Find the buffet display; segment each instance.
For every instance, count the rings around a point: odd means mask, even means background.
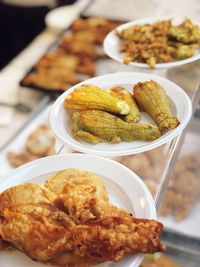
[[[180,136],[192,117],[192,103],[182,88],[167,79],[151,74],[137,72],[107,73],[108,56],[122,64],[153,69],[177,66],[200,59],[200,26],[189,19],[148,19],[126,23],[98,17],[80,18],[73,21],[70,28],[65,30],[58,39],[35,64],[20,82],[22,86],[45,91],[63,93],[59,96],[54,94],[53,104],[31,121],[32,125],[27,127],[6,146],[0,156],[1,165],[5,167],[0,185],[0,252],[3,256],[0,262],[1,267],[45,266],[45,265],[77,267],[100,266],[132,267],[171,266],[178,267],[185,266],[172,258],[157,252],[164,252],[166,248],[160,236],[163,230],[194,238],[200,239],[195,225],[189,231],[186,226],[194,223],[194,213],[198,215],[200,189],[198,148],[187,153],[182,153],[177,163],[170,181],[161,207],[156,218],[156,209],[154,201],[163,184],[171,143],[175,141],[175,137]],[[98,66],[102,60],[105,75],[98,76]],[[141,257],[144,253],[144,259],[141,264]],[[13,171],[5,175],[11,168]],[[70,154],[64,155],[65,150]]]

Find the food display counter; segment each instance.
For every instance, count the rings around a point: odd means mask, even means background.
[[[18,118],[18,124],[14,128],[10,137],[1,145],[0,154],[0,179],[4,183],[4,176],[10,171],[23,164],[32,160],[40,158],[39,154],[33,150],[31,155],[29,146],[31,137],[43,134],[50,143],[53,149],[44,156],[76,152],[56,138],[51,131],[49,123],[49,112],[55,100],[63,89],[64,82],[69,87],[91,76],[96,76],[109,73],[132,72],[144,72],[159,75],[179,85],[187,94],[191,100],[193,109],[191,120],[185,129],[174,139],[159,147],[149,151],[137,154],[111,157],[137,174],[144,182],[152,194],[158,214],[158,220],[164,224],[164,232],[161,239],[166,245],[165,259],[160,255],[146,257],[141,266],[146,267],[156,266],[161,267],[185,266],[197,267],[200,263],[200,232],[199,228],[200,220],[200,145],[199,141],[200,129],[200,60],[182,66],[178,66],[174,68],[158,70],[140,69],[120,63],[106,57],[103,52],[102,42],[98,45],[93,59],[89,62],[81,62],[77,71],[78,75],[72,73],[65,81],[59,71],[66,67],[58,62],[66,57],[58,50],[63,46],[68,52],[70,48],[69,43],[77,40],[67,40],[73,29],[70,28],[59,34],[48,31],[42,34],[49,37],[40,40],[44,43],[48,39],[41,52],[35,52],[35,61],[26,64],[19,58],[13,61],[12,67],[8,67],[8,74],[13,69],[12,73],[21,66],[21,71],[16,80],[23,87],[18,89],[24,106],[31,108],[25,111],[17,106]],[[109,4],[107,10],[102,3],[102,10],[98,9],[102,1],[95,1],[80,15],[86,19],[92,16],[104,15],[112,25],[111,30],[119,23],[135,18],[139,18],[138,11],[131,16],[124,13],[120,15],[114,12],[108,12]],[[43,73],[37,70],[47,65],[51,67],[56,68],[57,63],[60,80],[60,84],[54,83],[50,80],[43,82]],[[143,17],[148,15],[152,7],[147,5]],[[39,75],[39,86],[35,81],[35,75]],[[75,64],[75,58],[71,58],[70,64]],[[5,129],[0,129],[1,135],[6,133]],[[91,52],[93,47],[89,47],[87,52]],[[30,99],[33,94],[33,100],[31,104]],[[49,77],[53,74],[48,70]],[[6,73],[6,68],[0,74]],[[26,52],[28,58],[30,54]]]

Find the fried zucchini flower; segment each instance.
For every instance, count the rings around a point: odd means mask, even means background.
[[[72,131],[73,135],[76,139],[80,139],[85,141],[89,143],[95,144],[100,142],[117,143],[123,141],[130,142],[136,140],[148,141],[152,141],[160,137],[161,133],[157,127],[151,125],[135,123],[128,123],[117,117],[104,111],[96,110],[88,110],[80,112],[72,112]]]
[[[130,110],[129,114],[125,115],[125,118],[124,118],[126,122],[137,122],[140,120],[141,116],[140,117],[140,112],[134,99],[132,95],[122,87],[118,86],[111,88],[108,91],[111,95],[120,99],[124,101],[129,105],[130,109]]]
[[[174,55],[177,60],[180,60],[191,57],[195,54],[195,50],[194,47],[187,45],[183,45],[179,46],[176,50],[175,55]]]
[[[171,27],[169,33],[170,38],[180,42],[184,44],[192,44],[196,43],[199,44],[200,42],[200,27],[197,25],[193,24],[193,22],[189,19],[185,19],[180,25],[174,26]]]
[[[72,93],[67,96],[65,100],[65,108],[73,110],[88,110],[90,109],[103,110],[114,113],[124,115],[128,114],[130,111],[129,105],[124,101],[123,101],[116,97],[112,96],[107,92],[96,86],[90,85],[84,85],[80,87],[75,89]]]
[[[179,121],[176,117],[175,118],[171,112],[169,104],[168,98],[164,90],[159,84],[154,81],[148,81],[144,82],[141,82],[135,85],[134,88],[134,96],[137,102],[154,120],[158,126],[161,132],[165,132],[171,130],[175,128],[179,125]]]

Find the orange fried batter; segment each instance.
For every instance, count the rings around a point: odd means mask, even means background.
[[[78,19],[73,22],[72,27],[72,31],[75,33],[79,32],[78,33],[86,31],[90,32],[90,35],[92,35],[94,39],[97,44],[102,44],[104,40],[104,39],[108,33],[118,26],[122,24],[122,23],[115,21],[110,21],[103,18],[98,17],[100,18],[91,17],[93,18],[85,19]]]
[[[75,240],[75,253],[82,255],[88,255],[105,260],[117,261],[121,260],[123,256],[128,254],[143,253],[153,253],[157,251],[163,251],[164,247],[161,243],[159,238],[163,228],[162,224],[153,220],[141,219],[132,218],[127,216],[119,217],[110,216],[86,223],[86,225],[82,225],[78,226],[73,229],[73,236]]]
[[[172,20],[170,19],[147,24],[139,25],[134,25],[127,28],[117,33],[120,39],[121,43],[120,47],[120,51],[124,53],[124,63],[127,64],[132,61],[144,63],[148,64],[150,68],[155,68],[156,63],[166,63],[184,59],[193,56],[195,53],[195,48],[198,48],[200,44],[200,29],[197,25],[193,24],[191,20],[185,19],[180,25],[176,26],[172,25]]]
[[[109,200],[107,192],[100,178],[93,174],[86,171],[82,171],[75,169],[67,169],[49,177],[45,184],[46,187],[58,196],[57,202],[62,202],[67,211],[70,215],[73,220],[77,223],[82,223],[91,219],[96,219],[106,215],[115,216],[119,216],[128,215],[128,213],[122,209],[116,207],[109,203]]]
[[[109,260],[114,261],[120,261],[125,255],[139,253],[153,253],[165,249],[160,242],[160,236],[163,227],[162,224],[153,220],[141,219],[137,219],[126,216],[122,217],[114,217],[110,216],[106,217],[79,225],[75,225],[73,222],[64,212],[60,211],[50,204],[41,203],[39,204],[19,204],[6,207],[1,211],[0,228],[0,234],[3,239],[13,243],[19,249],[25,253],[30,257],[41,262],[45,262],[54,258],[65,252],[73,252],[80,257],[87,257],[103,261]]]
[[[88,41],[86,42],[81,42],[76,40],[76,35],[72,35],[66,34],[63,39],[61,43],[61,46],[64,50],[67,53],[76,55],[80,57],[87,58],[94,60],[95,60],[102,57],[102,55],[98,53],[98,52],[93,42]]]
[[[36,184],[29,183],[16,186],[6,190],[0,194],[0,242],[4,241],[8,242],[31,258],[40,262],[64,267],[68,266],[87,267],[107,260],[116,262],[122,259],[126,255],[140,253],[152,253],[163,250],[164,248],[160,241],[160,237],[163,227],[161,223],[153,220],[132,218],[128,213],[118,208],[113,206],[108,202],[108,198],[106,190],[101,180],[91,173],[84,171],[74,169],[70,169],[57,173],[50,177],[46,183],[46,187]],[[67,206],[68,210],[56,207],[59,194],[62,201]],[[86,218],[82,217],[77,218],[78,213],[84,214],[84,208],[86,213],[91,215]]]
[[[14,167],[18,167],[26,163],[39,158],[42,157],[51,155],[55,154],[55,137],[49,126],[45,124],[41,124],[33,131],[29,134],[25,142],[25,147],[19,152],[13,152],[9,151],[7,154],[7,158],[10,164]]]

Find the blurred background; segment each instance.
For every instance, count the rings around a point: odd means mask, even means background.
[[[0,49],[1,53],[0,62],[0,68],[1,68],[27,45],[31,42],[31,40],[45,28],[44,17],[49,11],[57,7],[67,5],[73,4],[76,0],[0,0],[0,28],[1,36]],[[127,20],[156,16],[186,16],[191,17],[194,19],[198,19],[200,12],[200,5],[198,0],[184,0],[176,1],[170,0],[166,1],[162,0],[117,0],[113,1],[109,0],[95,1],[97,0],[91,0],[90,12],[94,15],[100,15]]]
[[[51,137],[54,136],[52,144],[53,153],[75,152],[65,148],[53,134],[49,125],[49,111],[53,103],[63,90],[50,86],[59,79],[65,82],[64,86],[72,86],[68,79],[69,68],[67,64],[62,63],[67,60],[68,50],[63,55],[61,67],[59,63],[61,46],[66,42],[65,36],[69,35],[73,39],[76,34],[70,27],[79,17],[81,24],[86,19],[102,17],[110,23],[114,21],[122,23],[143,18],[154,17],[163,18],[190,18],[195,21],[200,21],[200,0],[81,0],[77,1],[71,0],[0,0],[0,91],[0,180],[9,171],[29,161],[39,157],[27,151],[27,143],[32,133],[41,133],[45,129]],[[104,55],[99,59],[91,59],[92,75],[80,75],[76,71],[72,74],[76,77],[74,84],[81,79],[85,80],[90,77],[112,72],[127,71],[141,71],[160,75],[179,85],[188,95],[192,101],[194,113],[188,127],[183,134],[160,148],[142,154],[120,157],[116,159],[138,174],[145,182],[154,197],[159,213],[159,219],[165,224],[165,231],[162,237],[167,246],[166,256],[171,257],[172,261],[167,258],[147,258],[141,267],[200,267],[200,163],[199,159],[200,151],[200,144],[199,140],[200,132],[200,60],[195,62],[171,69],[156,70],[138,69],[118,63]],[[41,73],[37,72],[44,58],[53,70],[52,77],[48,76],[41,86]],[[63,14],[59,14],[46,24],[48,13],[63,6]],[[21,84],[25,79],[33,74],[37,76],[36,84]],[[93,47],[95,52],[103,52],[103,47],[101,43]],[[65,7],[76,7],[76,12],[70,9],[66,12]],[[55,53],[55,61],[51,62],[51,52]],[[84,51],[84,42],[82,42]]]
[[[6,64],[25,47],[30,43],[33,38],[37,35],[45,28],[45,24],[44,19],[46,14],[52,9],[60,6],[73,4],[76,0],[0,0],[0,28],[1,36],[0,49],[1,53],[0,60],[0,69]]]

